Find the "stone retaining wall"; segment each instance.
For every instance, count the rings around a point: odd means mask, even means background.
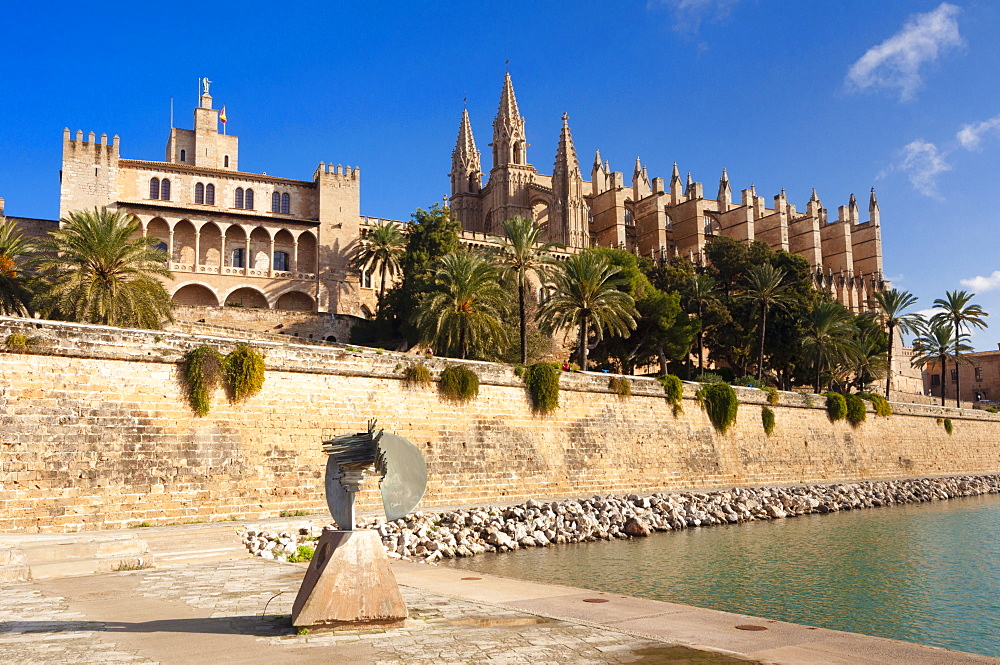
[[[858,427],[827,420],[823,399],[782,392],[772,436],[764,435],[760,415],[766,395],[755,389],[737,388],[742,401],[736,426],[724,436],[715,432],[694,397],[695,385],[686,386],[683,412],[674,417],[656,380],[631,378],[633,397],[623,399],[609,393],[605,374],[563,374],[559,409],[550,416],[532,415],[524,385],[509,366],[469,362],[481,378],[480,397],[462,406],[440,399],[435,385],[406,387],[400,371],[417,360],[410,355],[260,342],[268,363],[263,393],[240,405],[229,405],[220,389],[208,417],[195,417],[185,399],[178,363],[186,350],[208,343],[227,351],[234,341],[204,336],[0,318],[0,342],[17,329],[36,339],[28,353],[0,353],[0,531],[68,531],[239,517],[250,520],[287,511],[324,511],[320,440],[363,428],[368,417],[417,444],[428,461],[430,479],[423,506],[511,502],[531,498],[845,480],[1000,472],[1000,415],[913,404],[894,404],[895,416],[869,419]],[[360,496],[361,509],[378,506],[377,490]],[[434,375],[456,360],[424,360]],[[937,420],[951,417],[955,431],[950,437]]]

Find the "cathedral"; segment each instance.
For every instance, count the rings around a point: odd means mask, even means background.
[[[801,213],[789,202],[783,189],[769,208],[753,186],[742,190],[736,202],[724,168],[715,199],[705,198],[702,184],[688,175],[684,183],[675,162],[669,183],[659,177],[649,178],[646,168],[637,157],[630,185],[596,151],[589,181],[583,179],[568,120],[564,113],[551,176],[540,173],[528,161],[524,118],[520,115],[510,73],[504,78],[498,111],[494,119],[490,173],[484,187],[481,154],[477,148],[468,111],[463,111],[452,159],[450,207],[467,234],[499,234],[502,221],[513,216],[526,216],[547,224],[547,241],[561,243],[571,252],[596,246],[620,248],[661,261],[680,255],[699,263],[706,242],[719,234],[745,241],[761,240],[773,249],[802,255],[813,268],[816,287],[833,292],[837,300],[855,312],[867,310],[870,295],[884,286],[879,210],[874,190],[870,194],[868,221],[861,222],[858,202],[852,193],[847,206],[839,206],[836,219],[830,219],[815,190]]]

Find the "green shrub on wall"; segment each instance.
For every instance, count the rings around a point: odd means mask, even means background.
[[[764,406],[761,413],[762,419],[762,423],[765,434],[769,436],[773,432],[775,425],[775,413],[770,407]]]
[[[559,403],[560,377],[562,372],[561,367],[558,363],[550,362],[539,362],[526,368],[524,374],[524,380],[531,396],[532,408],[534,412],[545,414],[557,410]]]
[[[824,394],[827,400],[826,405],[828,416],[831,421],[836,421],[844,419],[847,415],[847,405],[844,396],[837,393],[829,392]]]
[[[211,394],[219,384],[222,374],[223,356],[214,348],[207,346],[201,346],[186,353],[182,364],[183,378],[188,394],[188,398],[192,408],[198,416],[204,416],[210,411],[211,403]]]
[[[765,386],[766,387],[759,388],[767,394],[766,399],[769,405],[777,405],[780,400],[780,395],[776,388]]]
[[[951,418],[945,418],[943,422],[944,428],[948,435],[952,435],[953,431],[953,424]]]
[[[725,383],[714,383],[703,386],[696,395],[709,417],[714,426],[719,432],[724,433],[736,422],[738,407],[738,399],[735,392],[731,386]]]
[[[673,412],[675,417],[682,412],[683,384],[680,378],[674,375],[667,374],[656,377],[663,387],[667,401],[673,408]]]
[[[610,390],[621,398],[626,398],[631,396],[631,389],[629,381],[624,377],[614,376],[609,380],[608,387]]]
[[[479,391],[479,377],[473,370],[463,366],[453,365],[448,367],[442,372],[439,385],[439,392],[447,399],[462,402],[470,400],[476,397]]]
[[[6,338],[5,344],[7,352],[18,353],[26,353],[33,344],[35,340],[26,336],[22,333],[17,331],[12,333]]]
[[[409,386],[418,385],[429,385],[431,382],[431,374],[429,369],[423,364],[408,365],[403,371],[403,377],[405,384]]]
[[[246,345],[241,344],[228,354],[223,361],[223,368],[231,402],[241,402],[259,393],[263,386],[265,369],[263,354],[259,351]]]
[[[848,394],[845,399],[846,411],[846,417],[852,426],[857,426],[866,420],[866,409],[865,402],[858,394]]]
[[[872,404],[877,416],[887,417],[892,415],[892,409],[890,404],[882,395],[866,392],[858,393],[859,397],[872,403]]]

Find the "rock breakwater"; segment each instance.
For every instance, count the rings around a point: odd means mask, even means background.
[[[440,512],[417,512],[389,523],[383,519],[359,522],[357,528],[377,530],[389,556],[433,562],[442,558],[467,557],[486,552],[505,552],[521,548],[648,536],[652,532],[783,518],[1000,493],[1000,474],[781,487],[737,488],[705,492],[673,492],[648,495],[601,496],[572,500],[544,501],[534,500],[508,507],[487,506]],[[275,532],[249,526],[243,540],[251,554],[271,559],[287,560],[302,556],[301,546],[307,547],[322,533],[322,526],[303,526],[295,532]]]

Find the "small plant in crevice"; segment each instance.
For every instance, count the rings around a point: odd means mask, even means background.
[[[608,385],[609,390],[623,399],[632,396],[630,383],[627,378],[620,376],[614,376],[610,378]]]
[[[834,422],[844,419],[847,415],[847,405],[844,396],[838,393],[828,392],[823,395],[826,397],[826,407],[829,419]]]
[[[657,381],[663,386],[667,402],[672,406],[674,418],[683,412],[682,404],[683,394],[683,384],[680,378],[674,375],[667,374],[657,377]]]
[[[442,372],[439,383],[439,391],[443,397],[449,400],[461,402],[469,401],[479,395],[479,377],[472,369],[459,365],[451,365]]]
[[[287,561],[293,563],[311,561],[315,552],[315,548],[305,545],[299,545],[294,553],[287,557]]]
[[[35,343],[35,338],[29,337],[18,331],[14,331],[6,338],[5,345],[7,351],[13,353],[26,353]]]
[[[406,367],[403,371],[403,378],[404,382],[407,386],[428,385],[431,383],[431,374],[429,368],[422,364],[414,364]]]
[[[523,365],[519,364],[514,366],[514,373],[517,378],[524,378],[526,369]]]
[[[776,421],[774,412],[770,407],[764,406],[761,413],[763,429],[766,435],[770,436],[774,429]]]
[[[759,389],[766,393],[766,401],[771,405],[777,405],[780,400],[780,395],[777,389],[769,386],[764,386]]]
[[[870,402],[875,410],[877,416],[887,417],[892,415],[892,408],[888,401],[881,395],[868,392],[857,393],[859,397]]]
[[[866,409],[865,402],[861,397],[856,394],[849,394],[845,397],[846,417],[852,426],[857,427],[866,420]]]
[[[265,367],[263,353],[242,343],[224,357],[223,366],[225,378],[231,401],[235,403],[244,401],[259,393],[264,383]]]
[[[724,434],[736,421],[738,409],[738,399],[734,390],[729,384],[721,383],[711,383],[704,386],[697,392],[696,396],[708,415],[715,429]]]
[[[223,356],[214,348],[207,346],[201,346],[188,352],[184,357],[182,368],[184,383],[187,389],[190,405],[197,415],[202,416],[207,415],[211,406],[211,394],[219,384],[222,374]]]
[[[556,410],[559,404],[560,376],[562,372],[560,364],[553,362],[540,362],[523,369],[523,377],[531,398],[532,410],[537,413],[545,414]]]
[[[951,419],[946,417],[943,421],[943,425],[945,430],[949,436],[952,435],[954,427]]]

